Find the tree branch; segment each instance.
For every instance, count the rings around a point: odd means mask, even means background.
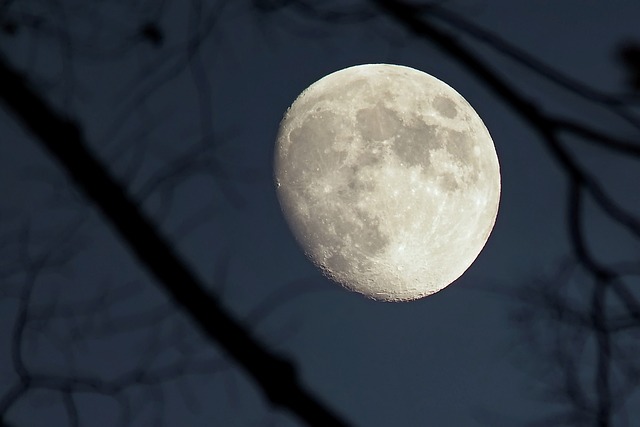
[[[203,285],[184,264],[139,208],[128,195],[124,187],[117,183],[102,164],[90,151],[78,125],[71,120],[62,116],[29,86],[25,78],[8,63],[4,57],[0,56],[0,98],[19,123],[39,141],[66,171],[73,182],[96,206],[138,259],[156,279],[158,283],[191,318],[206,336],[220,344],[233,359],[255,380],[272,404],[288,409],[310,425],[325,426],[341,426],[347,424],[315,397],[300,383],[293,365],[258,342],[248,329],[232,317],[215,297],[206,292]]]

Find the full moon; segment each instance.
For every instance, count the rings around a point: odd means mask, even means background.
[[[451,87],[429,74],[404,66],[384,64],[369,64],[351,67],[329,74],[304,90],[286,112],[280,126],[275,147],[274,176],[277,195],[285,218],[294,236],[310,260],[329,278],[349,289],[376,300],[405,301],[425,297],[441,290],[460,277],[476,259],[489,237],[497,216],[501,186],[498,160],[492,138],[479,116],[467,101]]]

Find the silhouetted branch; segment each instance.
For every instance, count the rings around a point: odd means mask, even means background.
[[[569,132],[610,149],[638,158],[640,147],[636,142],[621,140],[594,129],[589,125],[556,118],[548,114],[522,94],[485,61],[452,35],[431,23],[429,18],[436,16],[486,42],[492,47],[563,87],[592,101],[603,104],[628,122],[638,127],[639,119],[627,111],[623,102],[597,93],[564,77],[496,37],[444,10],[432,5],[422,6],[394,0],[373,0],[381,9],[417,37],[429,40],[468,69],[526,122],[535,131],[565,172],[569,182],[569,194],[567,222],[575,253],[579,261],[593,277],[590,306],[572,310],[565,298],[558,296],[551,307],[566,322],[569,315],[569,326],[585,327],[595,335],[595,354],[596,366],[593,385],[589,387],[595,391],[593,400],[587,398],[580,390],[588,386],[577,381],[580,375],[577,361],[561,363],[566,383],[559,389],[570,399],[572,411],[555,420],[580,425],[592,424],[603,427],[611,425],[614,411],[621,406],[614,404],[615,398],[624,394],[614,391],[612,381],[612,311],[607,297],[613,293],[627,310],[624,320],[638,319],[640,305],[613,267],[602,264],[589,250],[582,223],[584,195],[589,195],[599,208],[615,222],[627,230],[629,234],[640,239],[640,218],[624,209],[607,192],[592,174],[582,168],[565,147],[559,136],[561,132]],[[554,356],[560,362],[565,351]]]
[[[206,292],[199,280],[187,269],[167,243],[161,237],[135,203],[130,200],[124,188],[115,182],[95,156],[87,148],[80,129],[74,122],[60,116],[29,87],[22,76],[9,65],[4,58],[0,58],[0,97],[8,109],[25,128],[29,130],[66,171],[73,182],[96,206],[130,248],[133,253],[163,287],[166,292],[183,308],[206,335],[221,345],[256,382],[272,404],[288,409],[310,425],[346,425],[340,419],[300,384],[292,364],[268,350],[256,340],[250,332],[226,311],[215,297]]]
[[[640,382],[640,370],[636,348],[623,340],[640,329],[640,302],[631,282],[640,278],[640,261],[606,262],[594,248],[586,223],[588,209],[596,209],[633,238],[640,242],[640,218],[611,193],[595,171],[583,166],[576,155],[583,142],[636,161],[640,158],[639,141],[600,129],[596,123],[564,117],[547,111],[539,99],[534,100],[509,76],[502,75],[483,55],[473,50],[465,41],[477,41],[541,79],[591,105],[596,106],[640,130],[640,119],[637,113],[637,93],[627,96],[606,94],[560,72],[502,38],[434,2],[367,0],[355,2],[300,0],[251,0],[250,6],[262,13],[275,13],[286,8],[306,18],[305,25],[312,20],[325,24],[375,23],[383,17],[414,38],[427,41],[458,62],[533,129],[567,179],[566,227],[576,263],[545,281],[537,281],[520,294],[525,307],[517,320],[546,365],[538,377],[543,398],[557,409],[539,425],[610,426]],[[251,333],[224,310],[218,299],[205,292],[201,282],[187,270],[137,206],[150,196],[160,194],[169,206],[175,185],[188,173],[207,173],[217,179],[226,178],[211,141],[214,131],[210,87],[212,80],[201,60],[199,48],[221,18],[224,9],[235,2],[217,1],[207,10],[201,0],[191,3],[188,38],[175,42],[155,18],[132,23],[114,37],[110,47],[97,52],[75,34],[65,34],[64,18],[19,13],[10,15],[6,12],[18,3],[9,1],[0,4],[0,30],[9,36],[26,28],[55,38],[67,61],[78,52],[103,60],[131,51],[131,41],[162,49],[163,56],[150,59],[123,93],[120,109],[97,146],[113,141],[135,110],[146,103],[150,95],[167,82],[187,71],[198,90],[199,121],[202,143],[195,144],[130,191],[133,199],[108,173],[88,149],[78,126],[57,114],[30,90],[23,77],[4,62],[0,63],[0,96],[68,171],[77,185],[94,201],[168,293],[187,311],[208,337],[217,340],[259,384],[272,402],[289,408],[316,425],[336,425],[339,421],[300,386],[290,364],[256,343]],[[138,330],[174,316],[170,306],[159,303],[135,314],[119,315],[97,326],[91,322],[93,310],[107,313],[111,298],[82,301],[75,308],[66,305],[30,306],[29,279],[19,291],[2,291],[17,300],[19,307],[13,341],[13,364],[19,380],[0,398],[0,416],[36,386],[59,391],[71,425],[78,420],[74,392],[106,393],[121,403],[121,425],[127,425],[135,408],[123,394],[132,387],[157,385],[190,372],[216,372],[216,358],[147,369],[134,369],[112,381],[92,377],[43,375],[29,370],[21,353],[24,329],[38,325],[41,319],[87,320],[83,331],[96,337],[124,332],[125,327]],[[246,317],[252,321],[263,318],[299,292],[291,285],[275,292]],[[140,171],[146,148],[137,145],[129,152],[130,139],[106,148],[104,158],[132,154],[127,174]],[[628,74],[630,86],[637,92],[640,65],[637,43],[625,45],[617,53]],[[15,274],[14,267],[3,260],[0,276]],[[233,190],[220,187],[231,202],[241,202]],[[150,354],[158,345],[155,335],[143,362],[152,361]],[[164,400],[163,389],[153,389],[155,399]],[[79,16],[86,17],[87,9],[82,8]]]
[[[552,119],[553,126],[558,128],[558,130],[573,134],[583,138],[588,142],[594,143],[600,145],[624,155],[640,158],[640,144],[636,141],[613,137],[603,132],[591,128],[583,123],[577,123],[567,119]]]
[[[435,17],[480,41],[529,70],[562,88],[578,96],[609,109],[616,115],[640,130],[640,120],[628,110],[630,100],[620,96],[613,96],[596,90],[568,76],[561,73],[539,60],[535,57],[496,35],[476,25],[471,21],[437,4],[433,3],[420,7],[431,16]]]
[[[636,42],[628,42],[619,47],[617,54],[617,57],[626,68],[629,86],[636,92],[640,91],[640,45]]]

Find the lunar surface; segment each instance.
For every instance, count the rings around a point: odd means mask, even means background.
[[[282,120],[277,138],[274,163],[274,175],[278,198],[284,215],[296,239],[312,262],[330,278],[347,288],[377,300],[398,301],[417,299],[439,291],[460,277],[475,260],[487,241],[496,219],[500,194],[500,175],[498,159],[490,134],[473,108],[452,87],[425,73],[401,65],[369,64],[347,68],[328,75],[310,86],[296,99]]]

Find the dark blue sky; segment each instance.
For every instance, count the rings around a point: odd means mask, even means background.
[[[429,41],[411,36],[388,18],[355,23],[322,23],[289,10],[263,16],[240,1],[231,2],[216,15],[214,4],[169,2],[161,9],[138,6],[135,14],[116,4],[96,10],[69,7],[72,51],[70,57],[54,34],[31,38],[27,29],[0,43],[3,52],[36,83],[52,102],[82,124],[91,146],[142,202],[186,260],[233,312],[246,319],[261,340],[296,362],[307,386],[356,426],[518,426],[559,409],[557,405],[535,400],[540,378],[529,367],[536,364],[511,316],[518,303],[510,294],[554,272],[563,258],[571,253],[566,224],[566,176],[533,131],[473,73]],[[443,291],[419,301],[393,304],[370,301],[324,279],[299,250],[279,211],[271,179],[274,142],[281,115],[303,89],[326,74],[351,65],[381,62],[407,65],[433,75],[451,85],[472,104],[492,134],[501,166],[503,190],[497,223],[485,249],[464,276]],[[0,113],[0,189],[5,196],[1,205],[4,272],[20,262],[21,247],[33,254],[52,246],[59,255],[70,249],[69,260],[39,273],[30,304],[36,314],[55,303],[58,308],[106,295],[116,295],[107,307],[30,325],[24,348],[32,370],[62,375],[95,375],[110,379],[141,365],[154,366],[219,357],[219,349],[210,347],[180,314],[161,316],[136,330],[137,314],[165,310],[166,299],[98,215],[69,186],[58,166],[52,163],[3,109]],[[560,1],[449,1],[449,8],[577,81],[614,94],[624,91],[625,73],[613,54],[621,41],[638,38],[639,2],[629,0],[616,2]],[[169,425],[300,425],[286,413],[272,411],[242,371],[227,367],[215,375],[206,370],[167,384],[154,394],[140,385],[125,396],[141,408],[134,425],[150,425],[157,416]],[[561,90],[474,40],[444,25],[524,95],[550,113],[566,115],[621,135],[633,135],[632,130],[607,112]],[[629,209],[640,209],[637,166],[583,145],[575,149],[581,163],[595,171]],[[18,307],[17,292],[27,286],[28,274],[3,275],[0,326],[0,397],[11,383],[10,338]],[[588,216],[589,240],[597,254],[607,260],[625,259],[640,250],[640,244],[596,214]],[[37,391],[9,411],[8,418],[18,425],[50,425],[51,416],[66,422],[59,395],[51,391]],[[112,425],[119,401],[82,393],[75,396],[83,425]],[[140,22],[157,18],[165,39],[159,48],[126,37]],[[199,149],[185,168],[168,177],[162,174],[186,153]],[[187,39],[200,31],[205,35],[191,57]],[[630,419],[640,416],[632,398],[628,406]],[[65,225],[76,231],[57,242]],[[17,234],[27,224],[31,234]]]

